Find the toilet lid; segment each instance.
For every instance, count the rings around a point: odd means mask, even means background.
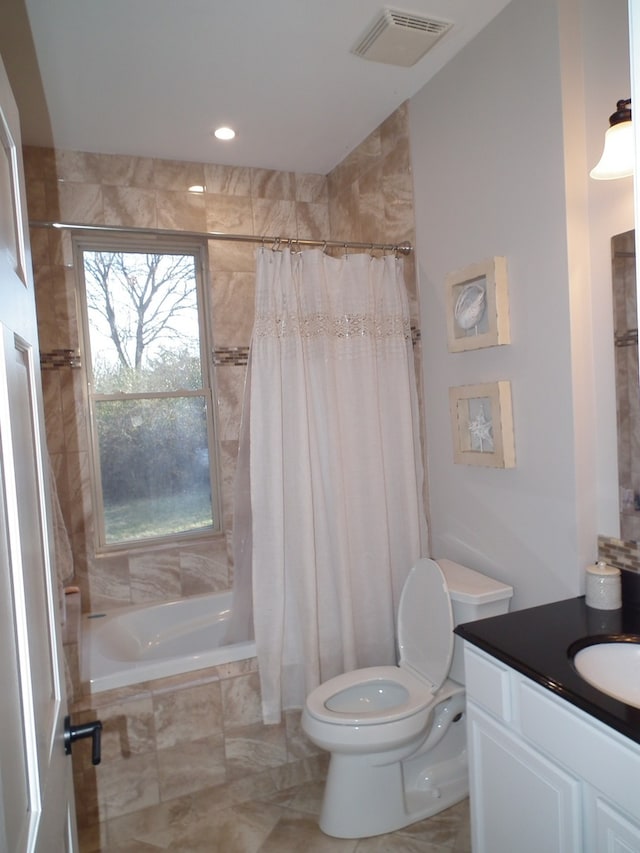
[[[434,693],[443,684],[449,672],[453,653],[454,638],[453,631],[454,626],[451,602],[445,578],[438,564],[432,560],[423,557],[410,571],[401,594],[398,613],[398,635],[400,666],[411,668],[432,685]]]

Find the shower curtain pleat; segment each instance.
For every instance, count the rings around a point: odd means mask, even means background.
[[[363,254],[334,258],[317,249],[298,253],[262,249],[257,252],[256,319],[251,350],[249,453],[252,530],[252,578],[255,636],[261,683],[264,722],[279,723],[282,710],[302,707],[307,693],[326,679],[356,667],[396,663],[395,618],[400,591],[410,567],[426,552],[426,525],[422,497],[423,482],[409,313],[401,260],[390,256],[375,259]]]

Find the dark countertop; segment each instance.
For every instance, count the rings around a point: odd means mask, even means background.
[[[457,635],[629,738],[640,744],[640,710],[605,694],[590,685],[579,676],[572,663],[568,650],[573,643],[589,637],[605,637],[622,634],[640,634],[640,612],[625,610],[604,611],[587,607],[583,596],[460,625],[454,630]]]

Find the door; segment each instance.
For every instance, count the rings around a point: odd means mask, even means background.
[[[0,62],[0,650],[0,853],[70,853],[77,850],[71,764],[64,751],[63,726],[66,709],[55,568],[49,545],[47,475],[42,410],[35,304],[29,252],[18,115],[4,67]]]

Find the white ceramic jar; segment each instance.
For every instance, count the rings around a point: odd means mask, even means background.
[[[603,560],[593,565],[588,566],[586,572],[586,604],[590,607],[603,610],[613,610],[621,607],[621,574],[619,569],[607,565]]]

